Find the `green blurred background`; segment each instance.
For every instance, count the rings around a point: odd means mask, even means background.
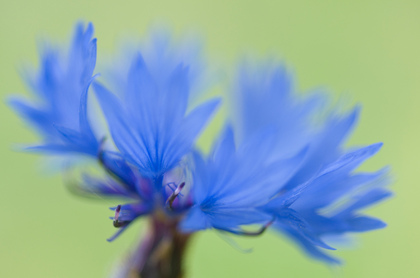
[[[205,232],[196,237],[191,246],[187,263],[189,277],[419,277],[420,223],[417,216],[420,210],[418,177],[420,149],[419,145],[420,95],[420,1],[288,1],[204,1],[87,1],[1,1],[0,8],[0,91],[3,101],[10,93],[22,93],[26,91],[17,71],[26,62],[37,63],[37,39],[47,35],[57,41],[67,40],[76,20],[81,19],[95,23],[100,57],[114,50],[121,35],[130,34],[142,37],[153,22],[163,22],[174,28],[177,33],[193,29],[205,38],[210,59],[221,65],[230,65],[243,53],[274,54],[291,65],[298,78],[299,89],[305,90],[323,85],[336,95],[345,95],[354,103],[363,103],[363,112],[359,126],[350,140],[350,144],[367,144],[380,141],[385,143],[383,150],[362,167],[366,169],[377,169],[388,164],[392,165],[395,182],[392,187],[397,196],[368,212],[383,219],[390,225],[386,229],[359,235],[359,245],[348,250],[334,251],[347,262],[342,268],[332,269],[309,259],[295,246],[283,238],[271,234],[255,239],[239,240],[241,246],[255,249],[250,255],[240,252],[213,232]],[[136,242],[143,223],[138,223],[123,236],[111,244],[104,240],[115,231],[107,217],[111,214],[106,208],[114,204],[107,202],[91,202],[73,197],[64,188],[61,177],[44,175],[40,170],[39,157],[12,151],[13,143],[34,142],[35,137],[5,105],[2,100],[0,111],[0,175],[0,277],[106,277],[116,260],[124,258],[125,251]]]

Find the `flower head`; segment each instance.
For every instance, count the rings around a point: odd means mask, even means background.
[[[329,263],[336,263],[340,261],[321,250],[326,249],[335,250],[323,240],[328,236],[342,236],[350,232],[360,232],[385,227],[382,221],[358,214],[360,210],[391,195],[384,187],[387,183],[387,168],[374,173],[354,173],[355,169],[365,160],[374,155],[381,147],[382,143],[375,144],[349,151],[344,150],[343,143],[356,121],[359,109],[357,108],[347,115],[339,116],[332,112],[320,123],[313,125],[313,119],[326,102],[324,94],[313,94],[300,100],[293,94],[290,77],[282,67],[257,69],[243,69],[239,76],[238,89],[235,93],[236,104],[236,130],[240,131],[240,145],[236,149],[232,128],[228,127],[221,137],[212,154],[205,160],[196,154],[196,166],[194,174],[193,205],[180,226],[186,231],[213,228],[238,234],[249,234],[242,230],[241,226],[252,224],[262,224],[262,232],[269,224],[274,229],[287,235],[299,244],[311,256]]]
[[[345,141],[356,123],[360,109],[357,107],[346,115],[341,116],[332,111],[317,125],[313,125],[313,119],[327,101],[322,94],[312,94],[300,100],[292,94],[292,79],[282,66],[272,68],[267,67],[261,71],[265,74],[251,78],[249,73],[255,71],[248,69],[243,70],[239,80],[239,89],[236,93],[242,104],[239,109],[241,115],[254,115],[249,118],[242,116],[238,122],[239,128],[245,137],[269,126],[274,130],[276,141],[272,145],[272,156],[280,156],[303,145],[307,146],[306,156],[299,167],[287,181],[279,187],[279,194],[273,195],[271,200],[261,208],[267,213],[271,213],[276,220],[272,226],[290,237],[303,247],[306,252],[315,258],[330,263],[340,262],[326,253],[319,248],[332,249],[321,240],[329,235],[342,236],[350,232],[360,232],[385,227],[384,223],[376,219],[360,215],[358,211],[390,196],[390,192],[384,188],[389,182],[387,177],[388,169],[384,168],[375,173],[354,173],[358,166],[377,152],[383,144],[379,143],[349,151],[344,148]]]
[[[214,229],[238,235],[256,236],[263,233],[267,228],[284,233],[297,243],[311,256],[328,263],[339,263],[323,249],[334,250],[326,241],[327,236],[343,236],[351,232],[361,232],[385,227],[382,221],[361,214],[360,210],[390,196],[387,186],[387,167],[372,174],[355,172],[358,166],[380,150],[382,143],[350,149],[343,147],[358,119],[359,107],[343,115],[327,108],[328,98],[326,94],[314,93],[299,96],[295,93],[292,76],[282,66],[242,67],[238,75],[236,90],[232,91],[232,114],[209,154],[205,155],[195,148],[195,141],[217,109],[220,99],[213,99],[196,106],[190,104],[190,95],[197,87],[197,69],[192,58],[178,53],[167,39],[154,39],[148,51],[138,51],[130,55],[129,62],[122,71],[107,70],[109,78],[93,80],[92,76],[96,59],[96,39],[92,40],[93,26],[88,24],[86,32],[80,24],[76,26],[74,39],[66,61],[61,60],[52,52],[47,52],[44,56],[40,74],[32,86],[44,102],[41,107],[14,99],[12,106],[44,136],[43,145],[31,148],[49,153],[69,153],[88,154],[96,158],[105,171],[104,177],[99,178],[85,173],[81,187],[85,192],[123,199],[125,203],[111,208],[114,212],[111,223],[119,230],[108,241],[115,240],[135,219],[147,215],[151,220],[153,229],[151,238],[142,251],[151,252],[169,240],[180,253],[191,234],[206,229]],[[88,92],[91,84],[110,131],[111,137],[94,135],[88,118]],[[260,225],[257,231],[246,230],[248,225]],[[151,256],[141,255],[144,261]]]
[[[103,148],[99,153],[99,159],[107,171],[126,187],[124,192],[113,193],[134,196],[138,204],[130,204],[119,208],[118,215],[123,212],[131,216],[123,222],[128,224],[137,217],[165,210],[170,218],[184,212],[190,205],[187,199],[181,202],[177,198],[185,183],[181,180],[187,176],[183,165],[184,157],[190,153],[198,136],[212,116],[220,103],[220,99],[213,99],[194,107],[190,107],[189,103],[191,83],[195,81],[196,72],[190,75],[189,65],[165,55],[168,51],[166,44],[161,46],[163,40],[156,40],[153,48],[158,54],[145,51],[134,53],[127,71],[127,76],[111,85],[119,94],[115,94],[98,82],[94,82],[93,87],[108,123],[112,139],[118,152]],[[94,191],[99,192],[109,192],[109,187],[115,187],[109,179],[107,182],[97,182]],[[122,225],[120,232],[124,230],[128,225]],[[87,186],[92,190],[89,181]]]

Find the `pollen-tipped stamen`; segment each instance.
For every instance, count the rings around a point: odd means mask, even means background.
[[[118,205],[115,211],[115,214],[113,224],[114,227],[119,228],[123,227],[129,224],[132,221],[119,221],[119,218],[121,210],[121,205]]]
[[[178,185],[174,192],[169,196],[166,202],[166,206],[171,210],[173,209],[172,206],[173,203],[177,196],[178,196],[185,185],[185,182],[183,182],[179,185]]]
[[[164,186],[170,187],[169,188],[174,192],[177,188],[177,187],[176,183],[172,182],[168,183]],[[177,195],[182,197],[183,195],[184,194],[180,193]]]

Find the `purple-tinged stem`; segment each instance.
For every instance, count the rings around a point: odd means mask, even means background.
[[[149,230],[137,249],[133,253],[130,258],[126,263],[125,269],[121,269],[119,277],[130,278],[138,277],[145,278],[184,278],[183,259],[187,245],[192,234],[182,234],[177,229],[177,221],[157,215],[151,218]]]

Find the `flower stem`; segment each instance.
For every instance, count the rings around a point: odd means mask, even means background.
[[[177,221],[165,219],[158,216],[151,217],[149,231],[126,264],[126,269],[122,271],[118,277],[132,278],[136,277],[147,278],[184,278],[183,261],[183,257],[190,238],[192,234],[181,234],[177,229]]]

